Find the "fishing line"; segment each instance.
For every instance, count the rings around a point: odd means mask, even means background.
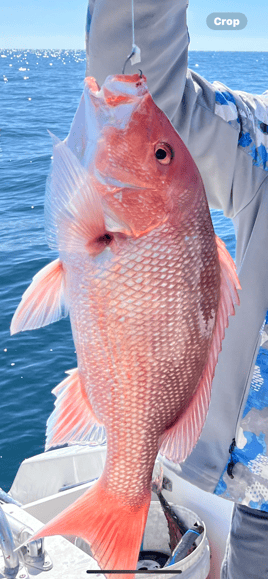
[[[132,8],[132,46],[136,45],[135,44],[135,34],[134,17],[134,0],[131,0]]]
[[[131,0],[131,4],[132,24],[132,50],[130,54],[128,56],[123,66],[122,73],[123,74],[125,74],[125,68],[128,61],[130,60],[131,64],[132,65],[133,65],[141,61],[141,53],[140,49],[135,43],[135,28],[134,7],[134,0]]]

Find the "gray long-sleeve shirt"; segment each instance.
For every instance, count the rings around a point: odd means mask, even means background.
[[[232,218],[236,230],[237,242],[236,262],[242,290],[240,294],[241,303],[234,317],[230,319],[215,374],[209,411],[200,439],[189,457],[182,465],[167,464],[188,481],[213,493],[229,458],[229,449],[232,439],[236,438],[251,382],[254,366],[260,343],[260,332],[268,307],[268,254],[267,250],[268,236],[268,96],[252,96],[244,92],[230,90],[220,83],[211,84],[187,68],[188,46],[189,39],[186,21],[187,0],[166,0],[162,2],[151,0],[135,0],[135,40],[141,51],[142,62],[132,67],[128,63],[127,74],[136,72],[139,67],[147,78],[148,87],[156,103],[166,114],[186,144],[201,173],[210,206],[224,211],[225,215]],[[131,5],[117,0],[89,0],[87,43],[87,75],[94,76],[100,85],[108,75],[121,73],[124,61],[131,50]]]

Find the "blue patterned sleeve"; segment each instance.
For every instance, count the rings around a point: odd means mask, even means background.
[[[268,171],[268,92],[261,95],[252,95],[248,93],[240,91],[231,91],[219,82],[214,83],[216,89],[215,96],[215,113],[232,126],[239,132],[238,139],[238,147],[240,147],[251,157],[253,165]]]

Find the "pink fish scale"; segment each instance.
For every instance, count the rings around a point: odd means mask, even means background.
[[[71,311],[72,325],[78,327],[75,336],[79,369],[83,378],[88,395],[97,418],[105,425],[108,443],[108,453],[106,471],[108,489],[119,495],[123,490],[126,500],[136,501],[148,486],[159,443],[159,437],[176,419],[189,402],[198,384],[198,377],[206,359],[211,335],[204,337],[199,318],[215,317],[215,305],[217,298],[211,289],[218,274],[217,266],[207,276],[209,306],[202,309],[201,267],[204,257],[198,234],[191,233],[188,240],[170,227],[164,226],[137,240],[129,240],[124,248],[100,265],[97,261],[77,264],[77,277],[82,273],[87,303],[82,304],[80,295],[78,309],[77,278],[73,277],[71,285],[71,303],[75,305]],[[198,344],[198,351],[192,348],[192,335]]]

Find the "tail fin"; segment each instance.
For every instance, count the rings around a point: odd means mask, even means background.
[[[94,486],[34,535],[33,540],[46,536],[55,535],[79,536],[89,543],[92,553],[102,570],[136,570],[139,552],[150,503],[150,494],[141,506],[123,504],[117,497],[107,492],[100,479]],[[122,579],[122,575],[112,574],[111,579]],[[133,579],[133,575],[127,574],[123,578]]]

